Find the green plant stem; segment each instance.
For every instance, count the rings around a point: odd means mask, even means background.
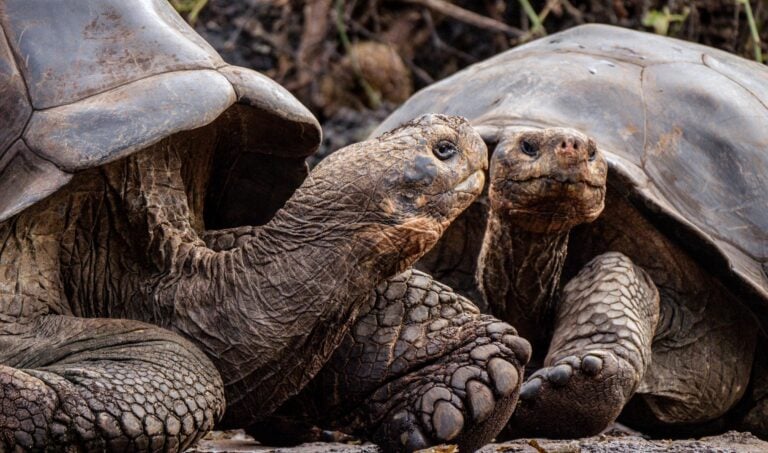
[[[179,14],[186,14],[186,19],[189,24],[193,26],[199,14],[208,2],[208,0],[169,0]]]
[[[189,21],[190,25],[194,25],[200,12],[204,8],[208,1],[209,0],[198,0],[194,5],[187,16]]]
[[[744,5],[753,43],[755,59],[762,64],[764,61],[762,55],[761,46],[761,42],[759,34],[752,10],[749,0],[737,0],[737,2]]]
[[[336,10],[336,26],[342,46],[349,57],[354,72],[367,97],[371,107],[375,109],[381,105],[381,97],[370,85],[363,75],[355,54],[351,51],[351,45],[343,19],[344,15],[344,0],[336,0],[335,4]]]
[[[544,28],[540,18],[533,8],[528,0],[518,0],[521,6],[531,22],[533,32],[544,31]]]

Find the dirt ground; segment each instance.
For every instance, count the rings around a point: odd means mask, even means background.
[[[749,434],[731,431],[718,436],[712,436],[694,440],[648,440],[638,436],[615,433],[574,440],[521,439],[511,442],[491,444],[480,449],[478,453],[626,453],[634,452],[643,453],[669,452],[674,453],[748,453],[768,452],[768,443]],[[190,449],[187,453],[239,452],[268,453],[381,453],[380,449],[372,444],[353,445],[337,443],[312,443],[290,448],[278,448],[262,446],[241,432],[215,432],[208,438],[200,442],[197,447]],[[453,446],[441,446],[421,451],[425,453],[461,453]]]

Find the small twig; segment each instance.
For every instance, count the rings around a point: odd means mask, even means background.
[[[477,59],[470,55],[445,43],[440,37],[435,26],[431,13],[426,9],[422,14],[428,28],[431,32],[431,36],[434,44],[437,48],[447,52],[448,53],[459,58],[469,65],[477,62]]]
[[[523,31],[499,21],[462,8],[454,4],[449,3],[443,0],[399,0],[405,3],[409,3],[422,6],[444,15],[476,27],[504,33],[513,37],[518,37],[524,35]]]
[[[546,32],[539,16],[535,11],[528,0],[518,0],[521,6],[531,22],[532,26],[532,32],[536,33],[540,31],[546,34]]]
[[[251,3],[245,13],[241,16],[243,20],[240,23],[234,31],[233,31],[225,42],[223,47],[227,50],[233,50],[237,40],[241,34],[245,26],[252,15],[255,8],[255,3]]]
[[[435,80],[423,69],[416,65],[413,61],[406,59],[405,62],[415,76],[417,77],[426,85],[432,84]]]
[[[547,17],[552,10],[556,5],[559,5],[559,0],[548,0],[545,5],[544,7],[538,15],[540,23],[541,22],[543,22]]]
[[[761,47],[761,42],[759,34],[752,10],[749,0],[737,0],[738,3],[744,5],[747,18],[751,34],[754,50],[755,60],[761,63],[765,62],[764,61],[762,56]]]
[[[375,109],[381,105],[381,97],[370,85],[363,75],[355,54],[352,50],[350,41],[346,31],[346,27],[344,23],[344,0],[336,0],[335,4],[336,8],[336,25],[340,40],[344,49],[350,60],[353,70],[369,101],[371,107]]]
[[[575,7],[567,0],[561,0],[561,4],[566,10],[574,19],[577,23],[581,24],[585,22],[584,21],[583,15],[580,10]]]

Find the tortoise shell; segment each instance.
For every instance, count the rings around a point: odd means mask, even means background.
[[[179,17],[166,0],[101,1],[63,0],[54,3],[44,0],[5,0],[0,7],[0,222],[11,217],[65,185],[76,172],[111,162],[143,149],[171,135],[207,125],[220,117],[228,118],[220,122],[232,139],[218,147],[212,180],[218,184],[214,197],[219,213],[210,215],[216,226],[262,220],[278,208],[307,174],[303,159],[319,146],[321,129],[314,116],[287,91],[268,78],[251,70],[226,64],[216,52]],[[236,194],[248,193],[249,209],[239,209]],[[253,197],[262,201],[254,213]],[[250,212],[253,218],[243,219],[241,212]],[[255,176],[267,179],[253,184]]]
[[[490,144],[494,144],[505,129],[520,126],[543,127],[559,126],[576,128],[594,137],[608,157],[612,187],[622,190],[645,212],[659,220],[664,232],[673,236],[742,296],[764,321],[768,321],[768,67],[706,46],[605,25],[583,25],[528,43],[465,69],[417,93],[379,126],[374,135],[423,113],[432,112],[466,116]]]

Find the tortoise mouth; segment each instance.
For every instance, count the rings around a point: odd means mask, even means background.
[[[578,175],[556,174],[558,175],[550,175],[538,176],[515,181],[514,182],[518,184],[533,183],[537,181],[542,181],[549,185],[556,187],[559,186],[566,188],[570,186],[583,187],[588,187],[596,189],[605,189],[606,185],[604,181],[600,182],[596,182],[592,181],[588,178]]]
[[[477,170],[462,180],[451,189],[443,193],[434,200],[436,208],[435,212],[442,222],[447,222],[444,226],[446,227],[463,211],[471,205],[474,201],[482,192],[485,185],[485,172],[482,170]]]
[[[547,229],[566,229],[582,223],[587,223],[596,219],[603,210],[606,190],[606,184],[596,184],[582,177],[560,178],[548,175],[519,181],[505,180],[493,187],[489,194],[492,209],[510,219],[517,224],[530,225],[538,231],[545,224]]]
[[[467,193],[477,195],[481,193],[485,183],[485,172],[482,170],[477,170],[466,178],[457,184],[453,189],[454,192]]]
[[[606,189],[606,184],[598,184],[583,178],[542,176],[521,180],[508,179],[500,181],[496,181],[491,191],[497,201],[517,207],[544,205],[584,205],[599,204],[603,200]]]

